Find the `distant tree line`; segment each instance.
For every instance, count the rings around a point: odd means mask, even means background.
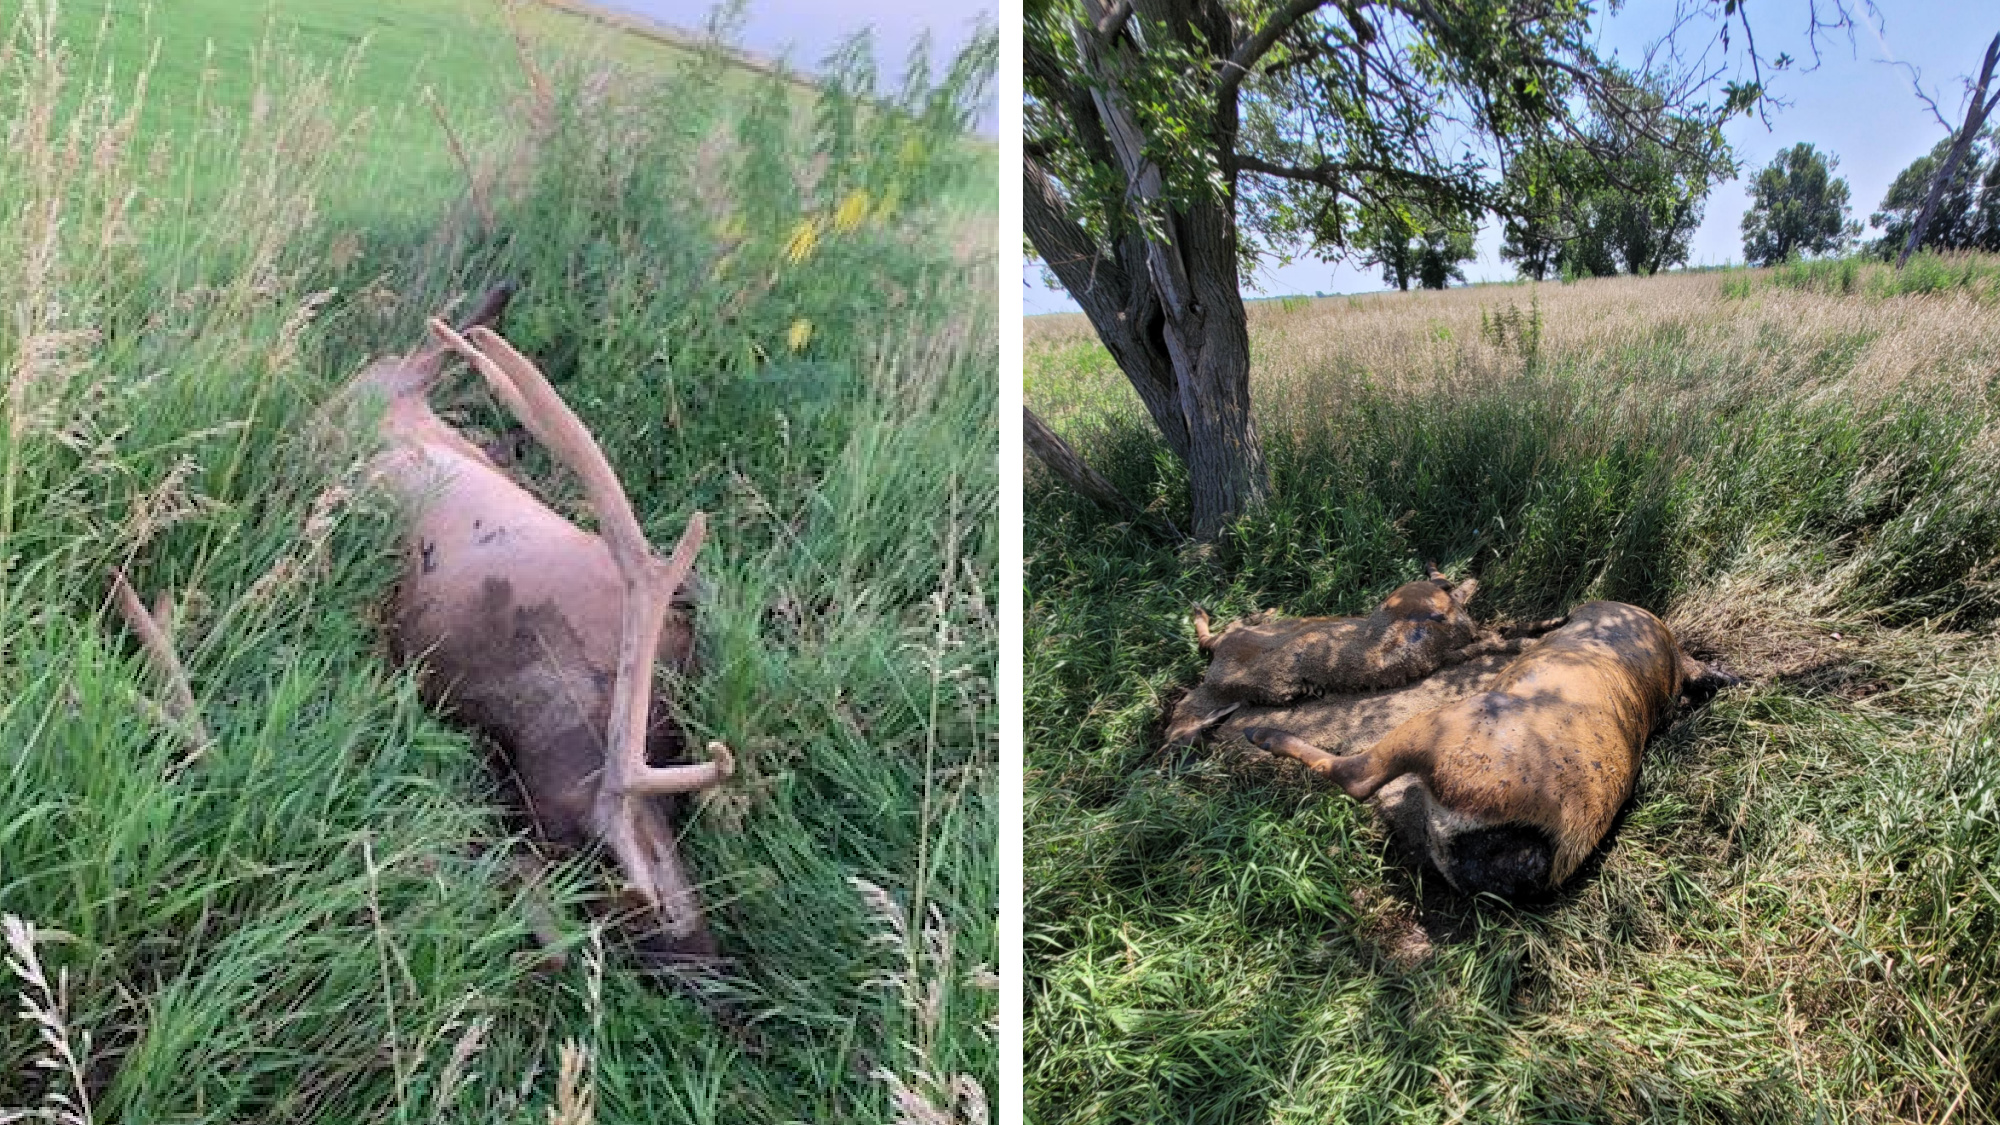
[[[1846,181],[1831,174],[1839,161],[1804,142],[1781,151],[1751,184],[1752,205],[1742,218],[1745,259],[1753,265],[1772,265],[1789,259],[1842,253],[1858,246],[1864,253],[1892,261],[1903,251],[1955,138],[1947,137],[1899,173],[1868,223],[1882,232],[1878,238],[1860,243],[1861,225],[1847,219],[1849,191]],[[1990,127],[1977,135],[1941,190],[1916,249],[2000,252],[2000,142]]]
[[[1535,280],[1651,273],[1685,264],[1709,191],[1738,172],[1732,152],[1720,136],[1687,120],[1682,144],[1661,143],[1648,136],[1617,136],[1617,121],[1599,119],[1576,141],[1523,152],[1502,179],[1513,212],[1503,220],[1501,255],[1522,278]],[[1903,250],[1956,139],[1949,135],[1899,173],[1868,223],[1880,236],[1864,242],[1862,225],[1851,218],[1850,184],[1835,174],[1839,158],[1805,141],[1782,149],[1748,183],[1751,205],[1740,222],[1745,260],[1754,266],[1859,251],[1891,261]],[[1397,213],[1373,218],[1358,241],[1362,266],[1381,269],[1389,286],[1441,289],[1466,279],[1461,263],[1475,258],[1475,224],[1466,216]],[[2000,252],[2000,137],[1990,125],[1978,133],[1941,189],[1916,249]],[[1615,161],[1602,160],[1604,150],[1621,154]]]

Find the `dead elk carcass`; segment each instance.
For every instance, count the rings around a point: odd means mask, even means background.
[[[1639,607],[1599,600],[1575,608],[1565,625],[1534,642],[1484,690],[1410,717],[1365,750],[1337,757],[1281,729],[1256,725],[1243,733],[1258,746],[1299,759],[1359,801],[1380,795],[1383,811],[1405,845],[1425,855],[1454,888],[1464,893],[1490,892],[1511,898],[1537,895],[1563,883],[1601,841],[1636,785],[1643,748],[1651,733],[1671,719],[1682,700],[1699,701],[1737,678],[1704,666],[1682,652],[1667,625]]]
[[[619,481],[592,436],[531,362],[485,325],[506,303],[506,290],[496,290],[462,334],[431,320],[435,341],[409,354],[377,360],[355,379],[352,390],[383,399],[382,448],[370,468],[406,508],[405,565],[391,617],[394,648],[421,665],[424,697],[494,738],[506,755],[539,834],[560,849],[601,841],[654,921],[646,946],[696,957],[715,952],[696,893],[678,858],[675,829],[660,798],[713,786],[731,775],[732,759],[722,743],[709,744],[710,760],[699,764],[656,765],[677,735],[651,690],[655,663],[685,670],[692,657],[692,624],[673,598],[686,582],[705,530],[702,513],[694,513],[670,558],[661,561],[649,547]],[[452,353],[464,357],[532,436],[581,479],[601,532],[590,534],[556,513],[501,470],[485,452],[434,414],[427,395]]]
[[[1354,617],[1252,618],[1232,622],[1219,633],[1210,632],[1208,613],[1197,605],[1192,617],[1198,643],[1211,660],[1199,690],[1215,704],[1273,704],[1327,692],[1351,692],[1393,687],[1423,678],[1442,667],[1494,652],[1518,651],[1523,639],[1560,625],[1560,619],[1502,632],[1482,628],[1466,610],[1479,585],[1475,578],[1453,584],[1431,563],[1426,563],[1427,578],[1399,586],[1371,615]]]

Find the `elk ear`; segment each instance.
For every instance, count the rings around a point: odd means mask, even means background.
[[[1477,591],[1479,586],[1478,579],[1466,579],[1452,589],[1449,596],[1454,605],[1461,608],[1467,605]]]

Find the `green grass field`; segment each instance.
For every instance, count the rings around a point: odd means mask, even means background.
[[[196,200],[233,182],[226,162],[202,159],[205,145],[227,144],[232,133],[256,126],[259,83],[266,87],[266,114],[273,84],[324,75],[335,116],[350,131],[348,152],[370,174],[356,177],[326,204],[354,211],[359,222],[385,208],[425,215],[463,186],[438,122],[441,114],[470,148],[486,144],[520,126],[517,98],[526,91],[519,46],[549,69],[607,66],[656,75],[695,63],[695,53],[529,0],[429,0],[227,3],[220,0],[178,0],[138,4],[64,0],[52,24],[75,54],[74,82],[109,73],[127,95],[141,72],[147,85],[134,136],[144,146],[160,145],[189,184],[176,185],[175,194]],[[723,79],[736,90],[748,89],[753,76],[736,70]]]
[[[974,45],[943,84],[886,105],[850,82],[817,89],[538,8],[517,15],[552,92],[538,129],[514,40],[491,6],[454,0],[256,5],[180,0],[142,20],[77,3],[10,10],[0,31],[0,250],[0,368],[8,379],[0,491],[0,912],[9,922],[0,994],[37,1018],[0,1021],[0,1119],[120,1121],[757,1121],[909,1118],[927,1103],[971,1119],[995,1091],[995,494],[994,153],[963,134],[995,66],[991,38]],[[522,284],[507,327],[598,435],[655,543],[670,543],[695,509],[710,513],[700,626],[707,673],[679,698],[688,727],[736,748],[739,775],[698,804],[683,842],[733,971],[698,988],[649,986],[580,905],[608,876],[589,860],[563,866],[551,890],[570,965],[546,975],[526,929],[527,893],[509,872],[508,821],[481,748],[419,707],[411,677],[388,664],[377,618],[397,566],[393,519],[358,474],[366,442],[312,425],[320,404],[371,355],[410,347],[426,316],[505,277]],[[177,598],[176,640],[212,743],[197,755],[155,704],[161,687],[106,601],[111,566]],[[439,401],[474,430],[502,417],[463,379]],[[535,454],[524,470],[562,508],[577,510],[576,487]],[[432,89],[466,152],[454,157],[422,92]]]
[[[1026,482],[1027,1112],[1037,1122],[1975,1122],[2000,1115],[2000,533],[2000,310],[1983,287],[1992,261],[1938,266],[1967,284],[1901,285],[1858,266],[1857,282],[1733,272],[1261,304],[1252,308],[1253,386],[1277,499],[1203,551],[1109,520],[1039,471]],[[1163,709],[1202,673],[1186,613],[1199,600],[1227,619],[1260,607],[1301,614],[1365,612],[1428,559],[1481,578],[1480,616],[1538,618],[1596,596],[1653,608],[1694,648],[1747,678],[1651,741],[1635,797],[1607,843],[1551,905],[1524,909],[1457,897],[1437,876],[1395,864],[1370,809],[1314,786],[1298,766],[1237,742],[1169,752],[1158,740]],[[1085,322],[1075,315],[1027,322],[1027,399],[1123,492],[1186,527],[1185,479]]]

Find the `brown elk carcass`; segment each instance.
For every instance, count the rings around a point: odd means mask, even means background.
[[[1372,614],[1362,617],[1253,618],[1232,622],[1219,633],[1211,633],[1207,612],[1197,605],[1192,617],[1198,645],[1212,659],[1200,687],[1205,698],[1219,704],[1276,704],[1320,693],[1364,691],[1398,686],[1427,676],[1443,667],[1495,652],[1518,651],[1524,638],[1560,625],[1560,618],[1501,633],[1482,628],[1466,610],[1479,585],[1475,578],[1453,584],[1431,563],[1426,564],[1427,578],[1401,585]]]
[[[1360,801],[1381,793],[1388,818],[1407,847],[1428,857],[1454,888],[1464,893],[1489,892],[1514,899],[1549,890],[1569,878],[1605,835],[1636,785],[1643,747],[1651,733],[1671,719],[1684,697],[1696,702],[1739,680],[1728,673],[1706,667],[1682,652],[1667,625],[1636,606],[1598,600],[1575,608],[1564,626],[1542,637],[1508,665],[1488,689],[1412,716],[1362,752],[1336,757],[1281,729],[1254,726],[1243,733],[1261,748],[1295,757]],[[1391,808],[1384,787],[1407,777]]]
[[[672,556],[663,562],[649,548],[619,481],[592,436],[531,362],[485,325],[507,301],[504,288],[490,296],[462,334],[433,319],[434,342],[407,355],[379,359],[353,380],[352,392],[381,400],[381,448],[370,469],[406,509],[405,565],[391,614],[392,642],[399,656],[419,663],[424,698],[490,736],[503,749],[539,835],[560,850],[599,841],[622,871],[652,924],[642,928],[645,948],[701,957],[715,952],[697,895],[678,858],[675,829],[661,798],[715,785],[731,775],[732,759],[722,743],[709,744],[711,761],[664,765],[680,735],[651,689],[656,665],[685,670],[692,659],[693,633],[688,614],[672,602],[687,580],[704,532],[704,517],[693,514]],[[563,518],[497,467],[487,453],[433,413],[428,394],[451,354],[463,356],[531,435],[580,478],[601,531],[592,535]]]

